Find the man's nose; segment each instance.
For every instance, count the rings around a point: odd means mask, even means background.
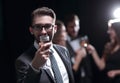
[[[47,32],[44,27],[43,27],[41,31],[42,34],[46,34]]]

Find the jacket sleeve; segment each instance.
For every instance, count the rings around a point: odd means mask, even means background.
[[[30,62],[29,64],[26,60],[18,59],[17,59],[15,63],[16,72],[17,78],[17,83],[39,83],[40,72],[37,72],[33,70],[30,64]]]

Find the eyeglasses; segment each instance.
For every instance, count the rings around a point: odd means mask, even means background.
[[[43,28],[47,31],[51,30],[54,26],[53,24],[36,24],[31,27],[38,31],[42,31],[43,29]]]

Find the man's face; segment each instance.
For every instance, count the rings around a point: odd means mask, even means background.
[[[74,20],[72,21],[67,24],[67,31],[70,37],[71,36],[73,38],[77,37],[79,29],[80,29],[79,25],[79,21],[78,20]]]
[[[49,36],[50,42],[53,38],[54,34],[55,33],[57,29],[55,25],[54,26],[55,22],[52,17],[48,16],[36,16],[33,21],[32,27],[30,27],[30,31],[34,36],[36,41],[39,42],[40,42],[40,36],[47,35]]]

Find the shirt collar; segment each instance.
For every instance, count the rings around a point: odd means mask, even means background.
[[[67,40],[70,41],[71,41],[71,38],[68,34],[67,36]]]
[[[35,41],[34,40],[34,45],[37,50],[39,47],[38,43]]]

